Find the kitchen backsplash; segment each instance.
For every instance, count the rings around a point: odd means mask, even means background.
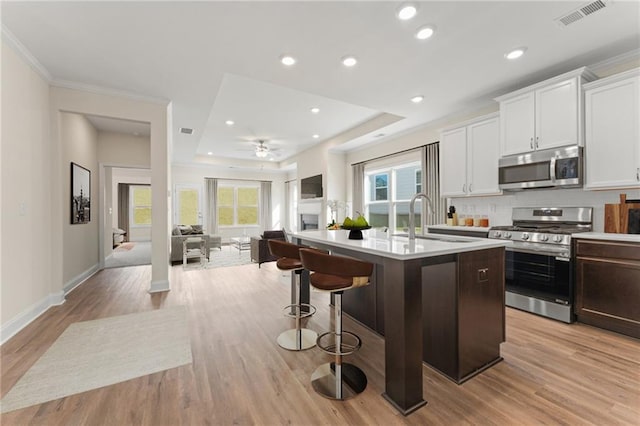
[[[618,203],[620,193],[627,194],[627,199],[640,199],[640,189],[628,190],[586,191],[582,189],[557,189],[553,190],[531,190],[509,193],[500,196],[452,198],[448,199],[448,205],[454,205],[459,215],[489,215],[489,226],[506,225],[511,225],[511,215],[513,207],[593,207],[593,226],[595,232],[604,232],[604,205],[608,203]]]

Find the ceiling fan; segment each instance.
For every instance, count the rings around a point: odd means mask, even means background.
[[[260,158],[264,158],[268,156],[271,153],[269,148],[262,139],[257,141],[258,142],[256,146],[255,147],[255,155]]]

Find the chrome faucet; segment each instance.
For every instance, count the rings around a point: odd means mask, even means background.
[[[435,211],[432,202],[428,196],[424,193],[416,193],[411,199],[409,209],[409,230],[408,228],[409,236],[409,240],[415,240],[415,201],[419,198],[423,198],[426,200],[431,211],[433,214]]]

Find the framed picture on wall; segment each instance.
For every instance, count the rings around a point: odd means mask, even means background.
[[[71,164],[71,224],[82,224],[90,222],[91,213],[91,172],[87,169],[73,162]]]

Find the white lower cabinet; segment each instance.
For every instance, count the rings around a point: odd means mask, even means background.
[[[491,195],[501,194],[498,183],[498,162],[500,154],[499,135],[499,120],[497,114],[492,114],[462,124],[454,128],[446,129],[441,133],[440,152],[440,188],[441,196],[448,197]]]
[[[585,189],[595,189],[640,188],[640,69],[635,69],[596,81],[585,85]]]

